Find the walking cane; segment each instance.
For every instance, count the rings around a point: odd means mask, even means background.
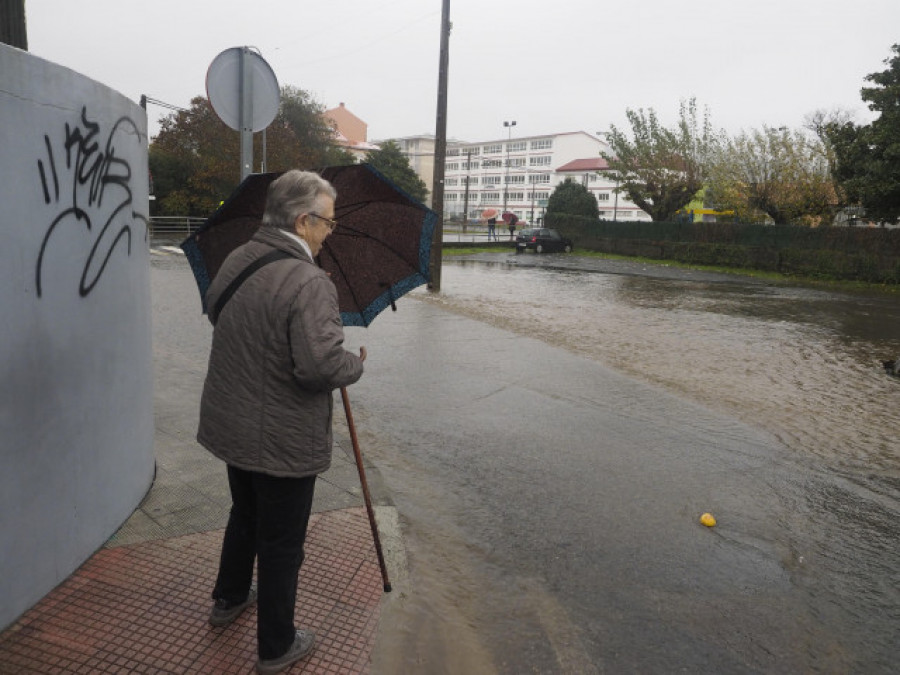
[[[381,572],[383,583],[384,592],[391,592],[392,588],[389,580],[371,500],[361,454],[346,387],[341,387],[341,395],[348,424],[365,503]]]

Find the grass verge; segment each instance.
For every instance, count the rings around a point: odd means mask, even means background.
[[[841,290],[846,291],[882,292],[891,295],[900,295],[900,285],[892,284],[878,284],[866,282],[816,278],[778,273],[754,269],[698,265],[683,263],[677,261],[625,256],[621,255],[577,249],[571,254],[581,257],[630,261],[658,265],[756,278],[775,283],[794,285],[801,285],[805,287]],[[471,248],[443,248],[444,257],[485,253],[498,253],[498,248],[473,247]]]
[[[822,278],[786,274],[755,269],[699,265],[684,263],[673,260],[664,260],[627,256],[591,251],[575,250],[575,254],[580,256],[597,258],[625,260],[658,265],[666,265],[679,268],[756,278],[775,283],[794,285],[801,285],[805,287],[868,292],[874,291],[900,295],[900,285],[894,284],[881,284],[868,282]]]

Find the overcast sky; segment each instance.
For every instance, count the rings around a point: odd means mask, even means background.
[[[675,120],[680,100],[692,97],[710,109],[713,124],[731,131],[767,125],[799,127],[805,115],[819,108],[842,108],[855,112],[859,123],[872,119],[858,95],[866,74],[882,70],[892,44],[900,42],[900,0],[584,0],[452,0],[447,136],[472,142],[506,138],[504,120],[516,120],[513,137],[570,131],[605,132],[611,124],[626,126],[626,108],[654,108],[666,124]],[[343,103],[368,124],[370,140],[435,132],[441,0],[26,0],[29,51],[91,77],[137,101],[142,94],[186,108],[195,95],[205,95],[205,76],[210,63],[221,50],[246,45],[256,47],[272,67],[280,83],[307,90],[327,108]],[[151,137],[158,129],[157,119],[169,111],[151,106],[148,111]]]

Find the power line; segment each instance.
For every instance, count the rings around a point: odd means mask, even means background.
[[[140,106],[146,110],[148,103],[161,107],[177,111],[186,111],[188,109],[167,103],[157,99],[145,95],[141,95]]]

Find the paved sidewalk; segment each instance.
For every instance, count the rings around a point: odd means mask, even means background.
[[[183,506],[174,498],[181,486],[156,483],[139,509],[108,544],[0,636],[0,673],[253,673],[256,659],[256,611],[250,609],[230,627],[215,630],[206,623],[210,606],[209,592],[215,577],[223,530],[196,526],[193,533],[118,546],[118,537],[133,542],[142,534],[162,527],[146,513],[155,513],[162,523],[179,515],[159,504]],[[298,593],[297,623],[315,631],[319,639],[313,655],[295,666],[290,673],[367,673],[376,632],[383,587],[367,516],[363,506],[328,507],[343,501],[358,501],[351,486],[341,486],[336,477],[356,469],[336,444],[336,467],[319,481],[316,510],[311,519]],[[377,507],[383,544],[392,559],[397,549],[391,507]],[[224,506],[218,515],[208,512],[209,520],[228,518]],[[195,515],[206,512],[203,504],[186,507]],[[188,529],[192,515],[186,512],[182,529]]]
[[[193,366],[173,362],[174,353],[159,349],[157,334],[154,340],[155,387],[154,391],[156,476],[152,486],[135,512],[98,552],[0,635],[0,675],[27,673],[255,673],[256,653],[256,610],[252,607],[228,628],[211,628],[207,622],[221,541],[230,505],[225,466],[194,441],[204,359],[193,359]],[[376,633],[383,585],[340,398],[335,392],[335,446],[332,466],[318,481],[299,585],[296,621],[317,634],[317,645],[311,656],[292,667],[291,673],[367,673]],[[365,467],[376,510],[383,548],[395,590],[405,570],[395,509],[386,501],[380,475],[372,465]],[[160,330],[154,311],[154,331]]]

